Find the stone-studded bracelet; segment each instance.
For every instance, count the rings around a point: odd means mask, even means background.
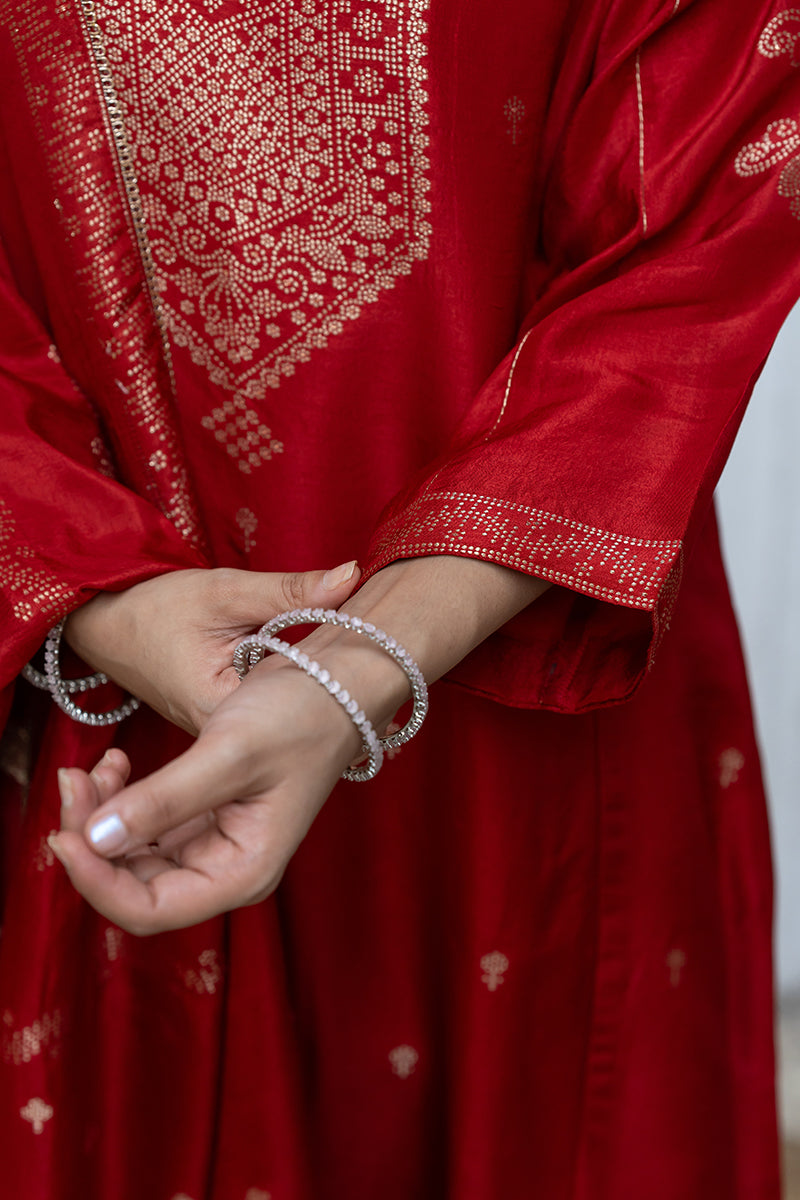
[[[383,747],[371,723],[357,702],[339,682],[331,677],[327,670],[296,647],[276,637],[266,636],[259,641],[259,648],[282,655],[319,684],[342,706],[361,736],[363,750],[369,759],[363,766],[347,767],[341,777],[351,781],[361,782],[370,780],[379,772],[383,762]]]
[[[396,748],[408,742],[420,729],[428,710],[428,697],[427,686],[418,665],[408,652],[384,631],[359,617],[331,609],[307,608],[284,612],[265,624],[258,632],[239,643],[234,654],[233,664],[240,679],[245,677],[249,669],[263,659],[267,640],[289,627],[304,624],[329,624],[341,627],[366,637],[378,645],[397,662],[407,675],[412,692],[413,704],[411,716],[405,726],[397,732],[379,740],[384,749]]]
[[[44,673],[35,672],[36,676],[43,679],[55,702],[69,717],[80,723],[92,726],[106,726],[118,723],[132,714],[139,706],[139,701],[132,697],[113,710],[101,714],[84,710],[71,699],[71,695],[93,689],[109,681],[103,673],[70,681],[62,679],[60,668],[60,647],[65,621],[61,620],[47,635],[44,652]],[[35,686],[42,686],[26,669],[23,673]],[[34,674],[34,667],[29,671]]]

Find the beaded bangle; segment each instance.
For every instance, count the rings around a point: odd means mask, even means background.
[[[234,653],[233,664],[240,679],[244,678],[250,668],[263,659],[267,639],[289,627],[304,624],[332,624],[359,634],[373,641],[395,660],[407,675],[412,692],[413,704],[411,716],[405,726],[397,732],[379,740],[385,749],[396,748],[408,742],[420,729],[428,710],[428,697],[427,686],[418,665],[408,652],[384,631],[358,617],[332,609],[308,609],[294,610],[280,614],[264,625],[258,632],[239,643]]]
[[[90,676],[67,680],[62,680],[62,684],[68,693],[72,695],[94,689],[109,682],[108,677],[102,672],[98,672]],[[28,663],[23,668],[21,674],[24,679],[39,690],[50,691],[50,687],[46,675],[35,668],[32,664]]]
[[[63,618],[47,635],[44,653],[44,674],[31,667],[24,669],[23,675],[38,687],[43,686],[32,675],[44,680],[44,685],[50,692],[57,706],[74,720],[80,723],[92,726],[107,726],[120,722],[133,713],[139,706],[140,702],[132,697],[113,710],[103,713],[93,713],[81,708],[69,697],[73,694],[93,689],[108,681],[107,677],[101,672],[91,676],[69,681],[63,680],[60,671],[60,646],[65,622]]]
[[[281,655],[290,661],[318,683],[342,706],[361,736],[364,753],[369,756],[365,766],[345,768],[342,778],[358,782],[371,780],[379,772],[383,761],[383,748],[371,723],[357,703],[337,680],[331,678],[330,673],[316,661],[311,659],[297,648],[277,638],[267,636],[260,641],[259,648]]]

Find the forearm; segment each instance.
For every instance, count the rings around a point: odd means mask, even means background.
[[[391,634],[416,660],[429,684],[441,677],[500,626],[535,600],[551,586],[546,582],[491,562],[457,556],[433,556],[399,561],[377,573],[343,606],[347,612],[361,617]],[[391,719],[399,706],[411,696],[404,672],[377,646],[357,634],[325,626],[312,632],[303,642],[304,651],[317,658],[347,686],[378,725]]]

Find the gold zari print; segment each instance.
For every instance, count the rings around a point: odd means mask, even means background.
[[[800,125],[795,118],[785,117],[770,123],[760,139],[745,146],[736,156],[734,167],[738,175],[745,178],[765,172],[786,161],[779,179],[778,194],[789,200],[789,208],[794,217],[800,221],[800,147]],[[800,9],[790,8],[781,12],[766,25],[758,43],[758,53],[769,60],[788,56],[793,67],[800,67]]]
[[[497,950],[481,957],[480,966],[483,972],[481,979],[491,993],[495,991],[504,983],[504,976],[510,964],[508,957]]]
[[[31,548],[20,543],[14,518],[7,504],[0,500],[0,586],[11,607],[14,617],[25,622],[37,617],[53,621],[63,615],[64,607],[73,597],[73,592],[43,567],[37,564],[35,554]]]
[[[778,193],[789,200],[791,214],[800,221],[800,155],[796,155],[800,147],[800,125],[795,119],[785,118],[770,123],[761,139],[745,146],[737,155],[734,166],[738,176],[747,177],[765,172],[789,158],[781,173],[778,185]]]
[[[54,1110],[52,1106],[39,1097],[34,1097],[24,1106],[20,1110],[20,1116],[31,1125],[34,1134],[39,1135],[44,1131],[45,1125],[53,1116]]]
[[[550,512],[483,495],[447,491],[424,494],[384,528],[373,546],[373,565],[381,566],[399,556],[454,553],[494,561],[610,602],[648,610],[658,605],[672,572],[680,572],[681,541],[640,538],[601,529]]]
[[[193,967],[180,972],[183,981],[187,989],[199,995],[214,995],[223,977],[216,950],[210,949],[199,954],[196,968]]]
[[[745,764],[745,759],[741,751],[735,748],[728,748],[721,753],[718,760],[719,778],[720,786],[725,790],[738,781]]]
[[[402,1079],[407,1079],[414,1071],[419,1059],[419,1054],[415,1048],[406,1044],[393,1048],[389,1053],[388,1057],[394,1074]]]
[[[208,424],[246,470],[283,449],[254,418],[258,400],[327,343],[429,252],[424,71],[425,0],[280,0],[220,4],[184,0],[99,0],[95,7],[126,118],[127,132],[136,166],[163,309],[172,335],[233,399],[226,423],[215,416]]]
[[[790,8],[785,10],[772,19],[765,28],[758,43],[758,51],[765,57],[774,59],[789,54],[793,66],[800,67],[800,9]]]
[[[199,542],[198,520],[174,423],[164,351],[147,288],[143,286],[143,264],[139,260],[131,179],[122,179],[124,132],[113,110],[113,83],[108,76],[94,20],[94,0],[0,0],[0,16],[13,41],[32,121],[31,128],[46,159],[55,218],[64,238],[55,268],[69,273],[77,313],[88,335],[83,343],[68,334],[60,349],[69,372],[115,427],[118,423],[128,430],[129,469],[135,463],[129,483],[154,502],[189,541]],[[159,474],[139,469],[154,443],[169,456],[170,469]]]
[[[33,1059],[44,1053],[54,1056],[58,1053],[62,1031],[62,1019],[61,1012],[57,1010],[51,1013],[46,1013],[28,1025],[21,1028],[15,1028],[12,1014],[8,1012],[3,1013],[3,1026],[0,1041],[3,1062],[17,1066],[29,1063]]]

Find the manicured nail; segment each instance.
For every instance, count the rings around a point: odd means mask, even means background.
[[[104,854],[112,853],[122,848],[128,839],[128,832],[123,822],[117,814],[110,814],[92,826],[89,832],[89,838],[94,848]]]
[[[50,833],[47,837],[47,844],[64,867],[69,871],[69,864],[65,857],[61,846],[55,833]]]
[[[58,786],[61,800],[62,807],[66,809],[70,808],[73,804],[75,799],[74,784],[67,770],[65,769],[59,769],[57,773]]]
[[[322,581],[325,588],[333,590],[347,582],[352,578],[357,565],[356,559],[335,568],[326,571]]]

